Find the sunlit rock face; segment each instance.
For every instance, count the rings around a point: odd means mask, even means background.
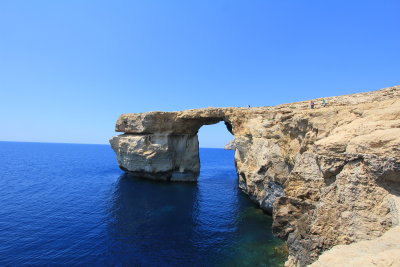
[[[121,169],[137,176],[158,180],[179,181],[188,181],[192,182],[196,181],[200,171],[199,148],[197,132],[201,126],[208,124],[214,124],[224,119],[224,113],[219,109],[206,109],[200,115],[197,110],[181,112],[153,112],[134,114],[124,114],[120,116],[116,124],[116,131],[125,133],[125,134],[113,137],[110,141],[112,147],[116,153],[118,162]]]
[[[232,140],[228,142],[224,147],[225,150],[235,150],[235,147],[234,140]]]
[[[322,99],[315,99],[316,109],[310,109],[307,101],[270,107],[248,108],[210,108],[171,112],[153,112],[121,115],[116,124],[116,131],[125,133],[110,139],[111,144],[117,155],[118,162],[122,169],[142,177],[157,179],[183,181],[195,181],[200,169],[197,134],[200,126],[224,121],[229,131],[234,135],[235,153],[235,165],[237,170],[239,187],[254,201],[273,216],[273,232],[287,242],[289,250],[288,266],[305,266],[316,261],[321,253],[337,245],[344,245],[364,240],[373,240],[389,230],[399,236],[399,231],[393,231],[393,226],[399,223],[400,169],[400,87],[396,86],[372,92],[325,98],[329,104],[325,107],[321,105]],[[320,266],[334,266],[324,263],[322,256]],[[384,240],[389,243],[397,238]]]
[[[112,147],[116,153],[119,166],[124,170],[137,176],[160,180],[185,181],[196,181],[198,175],[200,170],[198,142],[197,135],[184,134],[180,135],[156,134],[134,135],[136,134],[125,134],[113,137],[110,141]]]

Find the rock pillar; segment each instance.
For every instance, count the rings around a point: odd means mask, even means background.
[[[182,135],[156,134],[125,134],[113,137],[110,141],[112,147],[116,153],[118,162],[121,169],[134,175],[147,178],[160,180],[183,181],[196,181],[200,170],[199,152],[198,139],[197,134],[192,135],[188,134]]]
[[[120,168],[127,172],[138,176],[156,180],[179,181],[196,181],[200,171],[199,146],[197,132],[202,125],[218,123],[223,118],[218,114],[219,110],[215,111],[211,115],[186,117],[182,112],[153,112],[134,114],[124,114],[119,117],[116,124],[116,131],[125,133],[124,134],[112,137],[110,141],[112,148],[116,152],[117,158]]]

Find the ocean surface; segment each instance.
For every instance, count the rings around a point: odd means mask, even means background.
[[[281,266],[285,259],[281,242],[271,234],[271,218],[256,207],[238,187],[232,152],[221,149],[201,149],[201,175],[197,184],[156,182],[125,175],[118,167],[114,153],[108,145],[92,145],[0,142],[0,266],[43,265],[127,266]]]

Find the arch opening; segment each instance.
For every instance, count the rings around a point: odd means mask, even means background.
[[[237,183],[236,167],[234,161],[234,153],[233,149],[225,149],[226,146],[233,141],[233,136],[228,130],[224,121],[223,121],[210,125],[204,125],[198,130],[199,153],[200,168],[197,180],[201,189],[203,183],[210,184],[215,183],[215,179],[221,180],[216,183],[226,183],[230,186]]]
[[[225,122],[225,115],[223,110],[210,108],[203,110],[199,113],[195,110],[191,110],[179,112],[158,112],[123,114],[118,119],[116,125],[116,131],[124,133],[109,140],[116,154],[118,162],[121,169],[134,175],[151,179],[173,181],[179,181],[196,182],[200,172],[199,135],[201,140],[200,147],[223,148],[232,138],[232,127],[229,122]],[[206,125],[214,125],[212,128]]]
[[[233,135],[230,128],[228,128],[226,121],[221,121],[217,123],[210,125],[204,125],[200,128],[198,132],[199,146],[201,148],[224,148],[226,144],[233,140]]]

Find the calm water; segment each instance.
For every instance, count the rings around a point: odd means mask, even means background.
[[[106,145],[84,145],[0,142],[0,265],[34,265],[159,266],[281,266],[285,258],[280,252],[281,242],[271,235],[271,218],[263,213],[238,189],[233,160],[233,152],[220,149],[201,149],[202,171],[198,184],[184,184],[155,182],[124,175],[117,166],[114,152]]]

